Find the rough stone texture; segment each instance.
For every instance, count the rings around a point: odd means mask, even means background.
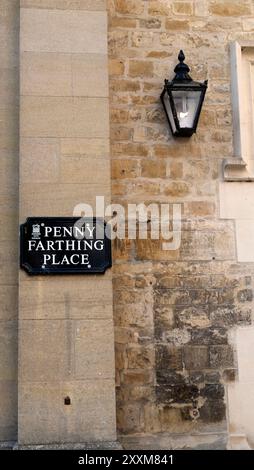
[[[0,245],[0,360],[0,442],[16,441],[17,435],[17,293],[18,276],[17,255],[18,231],[18,119],[19,89],[18,70],[19,62],[18,58],[19,16],[19,0],[2,0],[0,6],[0,38],[1,42],[0,53],[0,73],[1,77],[0,98],[0,211],[1,224]]]
[[[124,449],[131,450],[137,450],[142,449],[147,450],[151,449],[170,450],[226,450],[227,446],[227,437],[226,433],[220,433],[212,432],[208,435],[178,435],[174,436],[166,433],[158,433],[157,435],[149,436],[124,436],[120,439]]]
[[[226,384],[234,379],[236,370],[235,350],[230,338],[230,329],[251,324],[253,303],[253,264],[244,265],[237,262],[235,228],[233,216],[219,220],[218,185],[220,180],[222,160],[233,155],[230,80],[229,43],[235,39],[252,39],[248,32],[252,29],[253,1],[182,1],[164,0],[139,2],[110,0],[108,4],[109,14],[109,55],[113,64],[122,63],[110,71],[112,184],[113,201],[126,206],[128,202],[149,204],[153,202],[181,203],[183,216],[181,245],[177,251],[162,251],[161,240],[118,240],[114,246],[114,314],[116,343],[117,407],[118,430],[122,436],[123,446],[127,448],[226,448]],[[183,49],[193,78],[201,81],[208,78],[209,85],[197,133],[190,139],[172,139],[159,98],[164,79],[172,77],[179,49]]]

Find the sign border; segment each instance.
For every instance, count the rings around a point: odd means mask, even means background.
[[[25,230],[28,223],[36,223],[40,219],[51,221],[57,219],[61,221],[71,220],[76,221],[80,220],[83,217],[47,217],[40,216],[36,217],[28,217],[24,223],[20,225],[20,268],[25,270],[29,275],[67,275],[71,274],[84,275],[89,275],[104,274],[106,270],[112,267],[112,250],[111,241],[106,235],[104,239],[105,245],[105,251],[108,256],[108,262],[99,267],[95,270],[92,268],[88,270],[82,270],[78,268],[71,268],[67,270],[62,268],[57,267],[52,269],[52,267],[47,267],[44,269],[40,267],[33,268],[30,264],[25,261],[25,256],[24,243],[26,239],[26,235]],[[94,218],[85,217],[82,219],[86,219],[89,221],[93,220],[93,223],[100,222],[104,224],[104,234],[105,232],[105,228],[107,224],[103,218]]]

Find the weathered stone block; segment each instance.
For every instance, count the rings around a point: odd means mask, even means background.
[[[109,25],[112,29],[113,30],[116,28],[135,28],[136,26],[136,19],[131,18],[127,17],[116,17],[116,16],[110,18],[110,23]]]
[[[80,138],[64,138],[60,139],[60,143],[61,155],[68,156],[66,155],[77,156],[84,156],[96,158],[102,158],[104,159],[109,158],[109,141],[106,137],[106,139]]]
[[[224,420],[226,417],[226,409],[225,404],[223,400],[207,400],[200,410],[200,416],[201,420],[206,422],[209,423],[218,422]]]
[[[119,347],[121,345],[125,345],[129,343],[133,343],[133,344],[137,343],[137,335],[136,337],[134,331],[128,328],[121,328],[116,327],[114,331],[115,335],[115,342],[117,347]],[[124,350],[124,357],[125,355],[125,346],[123,350],[120,351],[123,352]]]
[[[153,325],[153,315],[152,308],[148,308],[141,303],[137,304],[124,303],[126,304],[119,304],[114,300],[114,314],[115,322],[117,326],[128,327],[131,325],[133,326],[131,327],[146,328],[152,329]]]
[[[71,96],[73,92],[72,87],[72,76],[71,57],[70,55],[55,53],[25,52],[21,55],[21,95],[56,96]]]
[[[198,385],[203,384],[205,381],[205,377],[203,372],[199,371],[191,371],[189,374],[189,379],[191,383]]]
[[[113,327],[112,319],[106,320],[100,320],[96,319],[92,321],[77,320],[75,324],[75,333],[74,346],[75,350],[74,355],[75,378],[85,380],[94,378],[99,379],[106,378],[104,379],[114,378],[114,350]]]
[[[81,183],[68,184],[60,183],[41,183],[35,184],[29,183],[24,183],[22,186],[20,196],[21,194],[22,204],[20,215],[21,220],[33,213],[37,213],[41,216],[50,216],[55,217],[55,214],[59,213],[63,216],[73,216],[73,210],[80,202],[85,200],[86,204],[90,204],[95,211],[95,194],[105,195],[105,205],[109,204],[110,198],[110,184],[102,184],[91,183],[87,184]],[[33,192],[33,198],[30,197]],[[14,259],[13,263],[17,262]],[[49,193],[51,197],[49,198]]]
[[[140,385],[153,384],[154,375],[153,370],[149,369],[145,369],[147,370],[125,370],[123,373],[123,380],[125,384],[134,385]]]
[[[208,348],[205,346],[185,346],[184,349],[184,359],[185,367],[190,370],[191,370],[203,369],[209,367],[209,363]]]
[[[203,328],[207,328],[211,326],[211,322],[209,316],[209,310],[207,305],[200,306],[194,307],[182,306],[183,307],[178,306],[176,309],[176,306],[174,310],[176,325],[179,327],[189,327],[196,328],[194,327]]]
[[[184,403],[193,402],[193,400],[197,399],[199,395],[199,391],[197,387],[193,385],[184,384],[180,385],[170,386],[163,385],[156,386],[156,393],[157,401],[160,403],[170,404],[175,403]]]
[[[144,20],[140,20],[140,26],[141,28],[154,29],[160,29],[162,25],[161,20],[157,18],[150,18],[152,19]]]
[[[156,372],[156,376],[157,384],[177,385],[181,384],[185,384],[185,380],[184,376],[180,373],[170,369],[157,369]],[[181,364],[181,369],[183,366],[183,364]]]
[[[124,71],[124,61],[119,59],[110,59],[109,62],[109,72],[110,76],[116,75],[119,76],[123,75]]]
[[[218,371],[209,371],[211,372],[206,372],[204,378],[204,382],[208,384],[218,384],[220,382],[221,376],[220,372]]]
[[[149,148],[146,144],[140,143],[116,143],[112,148],[113,157],[114,156],[118,156],[120,155],[138,157],[144,157],[148,156]]]
[[[129,75],[133,77],[138,77],[142,78],[147,77],[152,77],[153,73],[153,64],[152,62],[142,61],[136,61],[132,60],[129,64]]]
[[[148,5],[148,11],[149,15],[158,16],[168,16],[170,12],[170,7],[167,2],[165,2],[158,0],[152,1],[150,1]]]
[[[126,80],[123,79],[119,80],[111,80],[110,85],[110,89],[111,93],[119,93],[117,92],[123,93],[127,93],[136,92],[140,91],[141,87],[141,86],[140,82],[132,80]]]
[[[18,405],[17,401],[18,397],[17,383],[16,378],[13,380],[0,380],[0,393],[1,399],[0,412],[1,416],[0,425],[0,434],[1,442],[11,442],[16,441],[17,437],[17,411]]]
[[[128,44],[128,32],[119,30],[115,30],[110,32],[109,33],[108,42],[109,54],[113,57],[118,56],[118,53],[120,58],[122,58],[122,52],[123,48],[127,48]]]
[[[156,433],[161,431],[161,428],[159,418],[159,410],[155,403],[147,402],[149,403],[145,403],[144,408],[144,427],[145,433]]]
[[[116,127],[112,125],[110,131],[110,136],[112,141],[117,141],[115,142],[122,140],[131,140],[133,134],[133,130],[127,127],[122,126],[118,126]]]
[[[238,301],[243,303],[246,302],[252,302],[253,298],[253,290],[251,289],[245,289],[243,290],[242,290],[237,293],[237,297]]]
[[[112,170],[111,174],[113,179],[120,179],[129,178],[139,176],[139,172],[138,161],[136,160],[131,160],[123,159],[125,160],[120,159],[122,160],[112,160]]]
[[[140,432],[144,430],[144,421],[143,410],[139,403],[125,403],[118,406],[117,421],[117,427],[121,433],[127,434],[130,433]]]
[[[18,286],[14,284],[15,285],[0,285],[0,303],[1,307],[0,316],[0,320],[1,322],[5,321],[16,320],[18,315]],[[14,278],[13,281],[15,280]]]
[[[188,184],[184,182],[171,182],[166,185],[164,191],[165,195],[168,196],[179,198],[180,196],[180,198],[188,195],[190,191],[190,188]]]
[[[128,368],[131,369],[150,369],[154,367],[154,352],[152,347],[137,347],[133,348],[128,348],[127,350],[127,354]]]
[[[91,54],[73,54],[71,57],[72,83],[72,96],[76,96],[80,97],[84,96],[89,97],[108,97],[109,92],[108,73],[108,58],[106,54],[101,53],[101,48],[99,53]]]
[[[127,260],[132,259],[133,255],[133,240],[126,238],[127,239],[122,239],[116,238],[113,243],[113,247],[115,259],[118,260]]]
[[[232,369],[227,369],[223,371],[223,380],[225,380],[227,382],[234,382],[236,379],[237,375],[237,371],[238,370],[230,368]]]
[[[138,15],[142,13],[144,9],[144,2],[141,0],[115,0],[115,4],[116,12],[123,14],[127,14]]]
[[[23,183],[28,183],[32,181],[35,183],[41,183],[46,182],[53,183],[59,180],[60,150],[60,143],[58,139],[52,139],[28,138],[22,140],[20,147],[20,170]],[[36,157],[36,166],[34,163]]]
[[[211,400],[215,400],[223,399],[225,391],[224,390],[224,386],[221,384],[206,384],[204,388],[201,389],[201,395]]]
[[[82,156],[67,156],[60,159],[59,170],[59,181],[66,184],[71,183],[83,183],[86,181],[91,181],[96,180],[97,184],[102,186],[108,183],[110,179],[110,163],[108,159],[96,159],[96,168],[94,162],[95,164],[94,158],[85,158]],[[98,172],[98,167],[100,168],[100,172]]]
[[[156,346],[156,369],[158,373],[163,369],[171,371],[174,370],[181,370],[183,367],[183,361],[182,348],[176,347],[169,345],[163,345],[161,344]]]
[[[129,112],[126,110],[125,109],[111,108],[110,111],[110,121],[113,123],[118,124],[127,123],[128,121],[129,116]]]
[[[179,162],[170,162],[169,167],[169,175],[167,175],[173,179],[182,179],[183,175],[183,163]]]
[[[0,355],[1,359],[0,366],[0,381],[16,380],[17,374],[17,358],[18,360],[17,344],[18,326],[16,321],[0,322]]]
[[[215,205],[213,202],[205,201],[189,201],[191,202],[186,202],[184,205],[184,213],[186,216],[203,217],[207,216],[211,216],[215,214]]]
[[[18,119],[19,113],[17,104],[7,104],[5,108],[0,108],[0,120],[1,124],[0,129],[0,146],[1,150],[6,150],[14,152],[17,154],[18,146]]]
[[[63,443],[90,442],[107,440],[115,440],[115,405],[114,382],[111,380],[98,380],[88,381],[63,381],[59,383],[54,381],[50,383],[46,381],[42,382],[26,383],[21,383],[19,389],[19,444],[32,444]],[[70,397],[71,401],[71,405],[67,406],[63,403],[66,396]]]
[[[100,10],[106,10],[106,0],[20,0],[20,8],[31,8],[54,9],[63,9],[63,10],[67,9],[74,10],[74,9],[81,10],[91,10],[95,11]]]
[[[190,29],[190,25],[188,20],[177,20],[167,19],[165,25],[166,29],[170,31],[187,31]]]
[[[107,21],[106,12],[63,10],[29,9],[21,9],[21,24],[20,26],[22,31],[20,48],[22,52],[28,51],[76,53],[98,53],[98,51],[104,54],[108,53],[106,40],[107,34]]]
[[[149,239],[145,240],[140,239],[136,241],[135,245],[136,247],[136,260],[163,260],[161,261],[169,260],[177,260],[179,257],[179,250],[170,250],[164,251],[162,248],[162,243],[165,241],[159,240],[153,240]]]
[[[23,320],[20,324],[20,378],[22,382],[27,381],[31,382],[38,381],[54,381],[67,380],[74,376],[74,340],[75,324],[70,320]]]
[[[40,97],[26,96],[21,99],[21,127],[20,132],[22,137],[50,137],[105,138],[109,136],[108,119],[108,100],[105,98],[85,98],[57,97]],[[86,118],[89,114],[89,120]]]
[[[102,279],[95,276],[86,276],[85,283],[83,276],[75,276],[75,280],[53,277],[46,277],[39,280],[36,278],[32,279],[25,276],[22,280],[22,287],[19,294],[20,318],[25,320],[32,319],[80,319],[84,320],[97,319],[108,319],[112,317],[112,287],[110,279]],[[94,295],[94,289],[97,293],[95,299]],[[57,310],[55,307],[57,302]]]
[[[220,328],[212,327],[214,328],[210,328],[202,329],[196,328],[191,331],[191,342],[194,344],[204,345],[213,344],[227,344],[228,339],[227,338],[227,331],[225,327],[224,328]]]
[[[210,4],[209,10],[211,14],[222,16],[236,16],[249,15],[251,14],[250,5],[248,2],[242,2],[240,3],[236,0],[231,0],[230,2],[226,2],[222,0],[216,0],[216,1]]]
[[[237,315],[234,307],[233,306],[217,307],[211,306],[210,309],[211,312],[210,317],[213,324],[214,325],[222,327],[224,326],[229,327],[231,327],[236,324],[237,320]]]
[[[131,43],[132,47],[141,48],[146,47],[152,47],[154,43],[154,32],[150,31],[136,31],[132,33],[131,38]],[[138,53],[140,55],[139,51],[137,51],[135,57],[136,57]]]
[[[17,242],[15,239],[15,243],[5,240],[0,242],[0,285],[12,285],[17,282],[17,267],[18,251]]]
[[[141,175],[142,177],[155,178],[162,178],[166,176],[166,165],[164,161],[158,162],[159,161],[147,160],[143,160],[141,163]]]
[[[177,1],[179,2],[173,2],[173,10],[174,14],[179,15],[192,15],[193,11],[193,9],[192,2],[181,2]]]
[[[147,53],[147,57],[150,58],[159,59],[163,59],[168,58],[171,54],[169,52],[160,50],[153,50],[155,51],[150,51]]]
[[[220,345],[216,346],[210,346],[209,351],[209,359],[210,367],[215,368],[225,367],[226,368],[235,366],[234,365],[234,357],[233,352],[231,346],[227,345]]]

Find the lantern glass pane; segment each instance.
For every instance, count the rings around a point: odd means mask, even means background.
[[[202,91],[196,90],[172,90],[172,94],[177,115],[179,123],[180,128],[194,128],[195,119],[199,104],[201,96]]]
[[[176,127],[175,122],[173,116],[171,107],[168,94],[166,93],[165,92],[163,99],[166,110],[167,111],[167,115],[171,125],[172,131],[174,134],[176,131]]]

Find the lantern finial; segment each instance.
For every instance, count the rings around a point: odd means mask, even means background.
[[[185,57],[184,53],[181,49],[178,56],[179,64],[175,67],[174,71],[176,75],[175,76],[173,80],[174,81],[180,81],[178,80],[185,81],[191,81],[192,79],[189,74],[190,70],[190,69],[187,64],[184,63]]]
[[[183,50],[180,50],[178,57],[179,62],[182,62],[180,63],[184,62],[185,58],[185,56]]]

